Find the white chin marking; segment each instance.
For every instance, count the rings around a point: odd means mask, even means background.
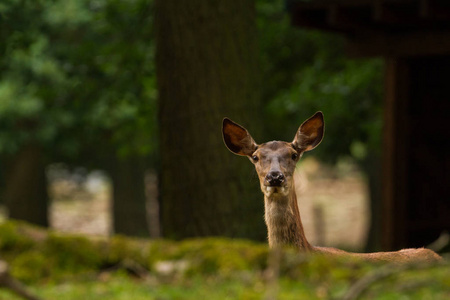
[[[265,186],[264,189],[264,194],[269,197],[269,196],[276,195],[287,195],[288,193],[288,188],[284,186],[282,187]]]
[[[270,186],[268,186],[264,188],[264,193],[268,196],[272,195],[274,192],[275,188]]]

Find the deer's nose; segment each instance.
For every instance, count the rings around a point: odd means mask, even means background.
[[[267,185],[272,186],[280,186],[284,183],[285,179],[285,177],[282,172],[278,171],[270,171],[266,176],[265,180]]]

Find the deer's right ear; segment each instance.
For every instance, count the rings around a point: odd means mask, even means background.
[[[232,152],[239,155],[251,156],[257,148],[257,145],[247,130],[243,127],[227,118],[223,118],[223,124],[222,128],[223,138],[224,142],[228,149]]]

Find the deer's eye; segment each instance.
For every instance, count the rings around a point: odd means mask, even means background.
[[[297,153],[293,153],[291,157],[293,161],[294,160],[297,160],[298,158],[298,154]]]
[[[257,162],[259,159],[257,155],[254,155],[250,158],[252,158],[253,162]]]

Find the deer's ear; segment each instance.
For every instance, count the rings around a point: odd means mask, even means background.
[[[243,127],[227,118],[223,118],[223,125],[222,130],[224,143],[230,151],[236,154],[241,155],[251,156],[256,149],[257,149],[257,145],[247,130]]]
[[[294,146],[296,148],[303,152],[305,151],[309,151],[315,148],[322,140],[324,133],[324,123],[323,112],[317,112],[311,117],[301,124],[298,130],[292,143]]]

